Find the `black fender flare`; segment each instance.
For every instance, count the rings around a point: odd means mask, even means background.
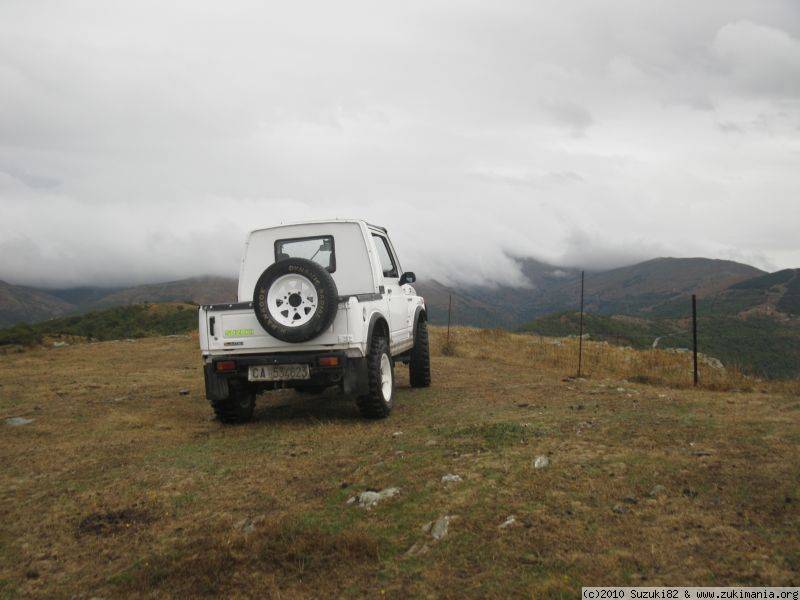
[[[374,311],[371,316],[368,327],[367,342],[367,353],[372,344],[372,341],[376,326],[382,321],[387,333],[387,342],[390,343],[389,335],[390,337],[390,329],[388,319],[378,311]]]
[[[413,338],[415,344],[416,342],[418,326],[421,319],[424,319],[427,323],[427,312],[422,305],[418,305],[415,311],[413,323]]]

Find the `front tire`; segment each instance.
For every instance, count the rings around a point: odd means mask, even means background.
[[[387,340],[383,337],[376,335],[372,341],[369,353],[367,357],[367,373],[369,392],[357,399],[357,405],[363,417],[373,419],[386,418],[390,413],[393,406],[395,384],[394,386],[393,365]]]
[[[413,347],[410,354],[409,367],[409,377],[411,386],[417,388],[430,386],[431,381],[429,340],[428,336],[427,323],[424,319],[420,319],[417,326],[416,336]]]
[[[255,392],[245,389],[231,390],[229,397],[223,400],[212,401],[212,406],[219,421],[225,424],[231,424],[244,423],[250,421],[253,415],[255,403]]]

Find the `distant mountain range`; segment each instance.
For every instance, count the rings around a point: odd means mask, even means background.
[[[629,266],[605,271],[587,272],[585,278],[585,311],[604,315],[623,314],[647,317],[674,317],[687,314],[688,299],[694,292],[704,303],[712,299],[718,310],[741,312],[754,311],[764,314],[794,314],[800,293],[797,270],[786,270],[770,274],[751,266],[735,262],[700,258],[658,258]],[[435,280],[421,280],[414,286],[426,299],[432,322],[446,323],[449,298],[452,294],[452,323],[480,326],[516,328],[542,315],[578,308],[579,301],[580,270],[545,264],[531,259],[519,259],[520,269],[529,283],[529,287],[491,286],[447,286]],[[0,281],[0,327],[22,322],[36,322],[67,314],[84,312],[95,309],[151,302],[193,302],[198,304],[236,301],[237,281],[232,278],[208,276],[121,288],[86,287],[63,289],[47,289],[13,285]]]
[[[139,304],[146,302],[187,302],[199,304],[218,302],[232,302],[236,300],[238,283],[235,279],[220,277],[198,277],[163,283],[142,285],[125,288],[86,287],[63,289],[43,289],[12,285],[0,280],[0,327],[7,327],[21,322],[34,323],[69,314],[76,314],[109,307]]]
[[[0,280],[0,328],[23,322],[33,323],[63,315],[75,310],[75,305],[49,292],[27,287],[12,285]]]
[[[742,263],[701,258],[658,258],[630,266],[585,274],[585,310],[598,318],[590,320],[592,336],[638,346],[650,345],[655,338],[664,335],[663,346],[687,345],[683,332],[691,312],[690,295],[697,294],[700,318],[705,320],[702,331],[706,348],[714,348],[718,356],[765,375],[800,376],[800,268],[769,273]],[[552,335],[576,334],[576,323],[570,313],[579,307],[580,270],[519,258],[520,269],[529,283],[524,287],[496,286],[447,286],[435,280],[422,280],[414,285],[426,299],[432,323],[445,324],[449,302],[452,297],[452,322],[456,324],[529,330]],[[23,322],[29,323],[116,306],[136,305],[146,302],[190,302],[198,304],[236,301],[237,283],[234,278],[202,277],[124,288],[88,287],[50,290],[0,283],[0,328]]]
[[[757,268],[736,262],[701,258],[658,258],[630,266],[604,271],[585,273],[585,310],[600,314],[627,314],[649,316],[659,311],[664,306],[687,306],[688,299],[693,293],[702,298],[707,298],[736,284],[767,274]],[[452,316],[453,322],[471,325],[517,327],[541,315],[574,309],[579,306],[580,270],[558,267],[527,259],[520,261],[521,270],[531,284],[529,288],[497,286],[447,287],[435,282],[422,282],[418,287],[431,307],[432,321],[441,323],[446,321],[449,295],[452,294],[453,309]]]

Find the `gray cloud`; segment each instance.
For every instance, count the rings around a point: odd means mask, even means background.
[[[10,176],[27,186],[34,189],[48,189],[56,187],[60,184],[59,180],[54,178],[27,172],[13,168],[4,169],[0,166],[0,173]]]
[[[776,95],[797,98],[800,94],[800,40],[783,30],[746,20],[726,24],[718,30],[712,44],[712,51],[728,72],[734,83],[755,94],[763,94],[769,97]]]
[[[583,135],[586,131],[594,122],[590,112],[584,107],[568,101],[545,101],[542,104],[546,111],[559,123],[570,129],[574,135]]]
[[[800,12],[795,1],[654,2],[634,10],[628,1],[453,3],[434,1],[377,6],[367,2],[266,5],[250,1],[229,6],[202,2],[109,4],[96,0],[70,5],[7,0],[0,8],[0,279],[35,284],[133,283],[211,273],[235,276],[245,232],[257,226],[312,217],[362,216],[391,228],[406,268],[447,281],[524,283],[510,254],[582,266],[615,266],[659,254],[737,258],[764,267],[800,266],[798,146],[800,139]]]

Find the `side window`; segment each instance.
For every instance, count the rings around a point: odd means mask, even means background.
[[[332,274],[336,269],[334,241],[332,236],[316,236],[312,237],[277,240],[275,243],[275,262],[291,258],[303,258],[311,260],[319,264]]]
[[[383,236],[372,234],[375,241],[382,270],[385,277],[397,278],[399,275],[397,266],[389,247],[387,240]]]

